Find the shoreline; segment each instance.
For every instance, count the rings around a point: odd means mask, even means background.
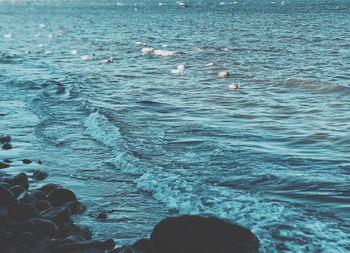
[[[0,245],[3,253],[8,253],[50,253],[69,253],[126,253],[130,252],[147,253],[175,253],[179,252],[190,253],[202,253],[215,251],[249,253],[258,252],[259,240],[251,231],[241,226],[213,217],[195,216],[185,215],[166,218],[159,222],[154,228],[150,238],[141,238],[131,245],[121,246],[111,238],[103,240],[97,240],[93,239],[91,228],[74,223],[73,215],[84,215],[86,207],[73,192],[57,183],[49,183],[34,189],[31,183],[45,180],[49,175],[46,171],[38,170],[27,172],[21,172],[15,176],[8,176],[6,171],[11,169],[12,160],[5,158],[0,163]],[[1,152],[5,155],[8,150],[12,150],[12,135],[0,135]],[[103,211],[95,215],[96,222],[108,220],[108,214]],[[34,161],[24,158],[18,161],[25,165],[33,163],[42,164],[41,160]],[[211,238],[211,242],[202,240]]]

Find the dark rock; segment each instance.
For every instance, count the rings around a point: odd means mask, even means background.
[[[68,208],[71,212],[73,214],[81,214],[86,210],[86,206],[82,203],[79,201],[70,201],[72,202],[68,202],[63,205],[63,206]]]
[[[36,198],[27,192],[25,192],[21,194],[17,197],[17,199],[19,203],[35,205],[36,201],[37,201]]]
[[[12,203],[8,208],[8,214],[11,219],[15,221],[24,221],[28,219],[38,217],[38,210],[33,206],[28,204],[18,203]]]
[[[42,236],[46,236],[48,237],[56,235],[56,234],[58,231],[58,226],[53,222],[52,221],[38,218],[34,218],[29,220],[37,227],[40,232],[40,233]]]
[[[94,248],[100,248],[101,243],[99,241],[95,240],[86,240],[88,241],[84,241],[74,242],[68,243],[61,245],[57,248],[62,252],[69,252],[79,250]]]
[[[4,162],[0,162],[0,169],[4,169],[10,167],[10,165],[9,164]]]
[[[0,138],[0,143],[4,144],[5,143],[10,143],[12,139],[13,138],[9,135],[1,135]]]
[[[52,191],[51,191],[48,196],[48,199],[50,203],[54,206],[59,206],[72,201],[77,201],[77,199],[74,193],[71,191],[67,189],[57,189]]]
[[[2,182],[0,185],[1,185],[8,189],[12,186],[11,185],[5,182]]]
[[[8,179],[5,181],[13,186],[18,185],[19,185],[23,187],[24,189],[28,190],[29,186],[28,180],[28,176],[24,173],[21,173],[16,176],[10,179]]]
[[[12,186],[8,189],[15,195],[16,198],[20,196],[20,195],[26,191],[22,186],[18,185],[14,186]]]
[[[43,171],[37,170],[33,172],[33,177],[37,180],[43,180],[48,177],[48,173],[47,173]]]
[[[61,225],[67,223],[72,223],[70,210],[68,208],[62,207],[52,207],[40,213],[41,218],[53,221],[54,222],[58,225]]]
[[[37,208],[39,212],[41,212],[48,209],[52,207],[50,203],[51,202],[49,202],[45,200],[40,200],[38,201],[34,204],[36,208]]]
[[[37,162],[38,164],[42,164],[44,163],[40,160],[38,160]]]
[[[100,247],[105,250],[110,250],[114,248],[116,244],[114,240],[113,239],[110,239],[103,241],[100,243]]]
[[[38,189],[39,190],[43,191],[45,194],[49,194],[50,192],[54,190],[61,189],[62,187],[62,186],[58,184],[54,184],[50,183],[51,184],[47,184]]]
[[[86,240],[91,240],[92,238],[92,233],[90,229],[86,227],[80,226],[78,226],[72,223],[64,223],[66,224],[61,224],[59,227],[60,230],[58,235],[62,237],[65,237],[73,235],[82,237],[83,238]]]
[[[3,150],[7,150],[12,149],[12,145],[9,143],[4,143],[2,147]]]
[[[9,225],[13,222],[12,221],[8,215],[6,214],[0,214],[0,227],[4,227]],[[1,242],[0,244],[1,246]]]
[[[47,196],[43,191],[39,190],[35,190],[32,194],[32,196],[36,198],[38,200],[48,200]]]
[[[3,185],[0,185],[0,206],[4,206],[14,203],[18,202],[17,201],[15,195],[8,189]]]
[[[134,248],[138,251],[144,253],[152,253],[152,245],[150,240],[148,239],[142,238],[144,239],[141,239],[137,241],[133,244],[133,248]]]
[[[21,232],[23,233],[19,234],[18,239],[20,242],[28,246],[33,246],[35,241],[35,239],[32,233],[28,232]]]
[[[152,253],[208,253],[218,252],[223,253],[230,253],[234,252],[243,253],[254,253],[258,252],[259,242],[255,235],[249,230],[239,225],[230,223],[226,221],[213,217],[206,217],[185,215],[185,216],[166,218],[156,225],[151,235]]]
[[[6,163],[11,163],[13,162],[9,159],[4,159],[3,162]]]
[[[103,211],[99,213],[98,214],[96,217],[97,220],[102,220],[103,221],[107,220],[108,216],[106,212]]]
[[[31,164],[32,162],[32,160],[28,159],[24,159],[22,160],[23,164]]]
[[[27,221],[20,223],[14,223],[8,228],[9,232],[12,232],[13,234],[18,235],[23,232],[29,232],[34,235],[37,236],[41,233],[34,223],[28,220]]]

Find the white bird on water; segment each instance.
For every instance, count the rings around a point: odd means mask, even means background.
[[[105,59],[100,62],[102,63],[112,63],[113,61],[113,57],[108,58],[110,59]]]
[[[224,71],[222,71],[218,73],[218,76],[221,77],[227,77],[231,74],[226,70]]]
[[[179,64],[181,65],[178,65],[176,69],[171,70],[171,73],[175,75],[184,75],[185,69],[185,65],[183,64]]]
[[[89,54],[91,55],[84,55],[80,57],[82,59],[80,60],[87,61],[88,61],[92,59],[95,54],[93,53]]]
[[[231,91],[239,91],[240,87],[240,84],[238,83],[236,84],[232,84],[228,85],[228,90]]]
[[[13,38],[12,37],[12,33],[6,33],[8,34],[4,34],[4,38],[9,39]]]

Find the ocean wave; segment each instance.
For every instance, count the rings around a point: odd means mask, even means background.
[[[350,87],[345,85],[325,83],[320,81],[307,80],[297,79],[288,79],[286,82],[287,86],[291,88],[301,88],[310,91],[324,93],[349,92],[350,92]]]
[[[252,229],[258,236],[261,241],[261,252],[346,252],[350,248],[349,241],[349,235],[350,229],[344,225],[337,223],[329,217],[324,216],[321,223],[319,219],[320,214],[307,209],[290,206],[286,203],[273,201],[256,194],[250,194],[244,191],[218,186],[211,186],[207,185],[203,186],[202,182],[187,182],[180,174],[176,174],[152,170],[146,173],[137,180],[139,188],[152,193],[154,197],[163,203],[168,209],[176,211],[183,214],[212,214],[244,225]],[[327,237],[327,241],[323,240]]]

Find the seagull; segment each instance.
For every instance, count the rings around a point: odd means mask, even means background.
[[[102,63],[112,63],[113,61],[113,57],[108,58],[110,59],[105,59],[100,62]]]
[[[6,33],[8,34],[4,34],[4,38],[9,39],[13,38],[12,37],[12,33]]]
[[[240,84],[238,83],[236,84],[232,84],[228,85],[228,90],[231,91],[238,91],[240,88]]]
[[[171,70],[171,73],[175,75],[184,75],[185,67],[185,65],[183,64],[179,64],[181,65],[178,65],[176,69]]]
[[[219,72],[218,75],[220,77],[227,77],[231,74],[226,70],[225,71]]]
[[[205,66],[211,67],[209,66],[215,66],[215,63],[211,63],[213,62],[209,63]]]

